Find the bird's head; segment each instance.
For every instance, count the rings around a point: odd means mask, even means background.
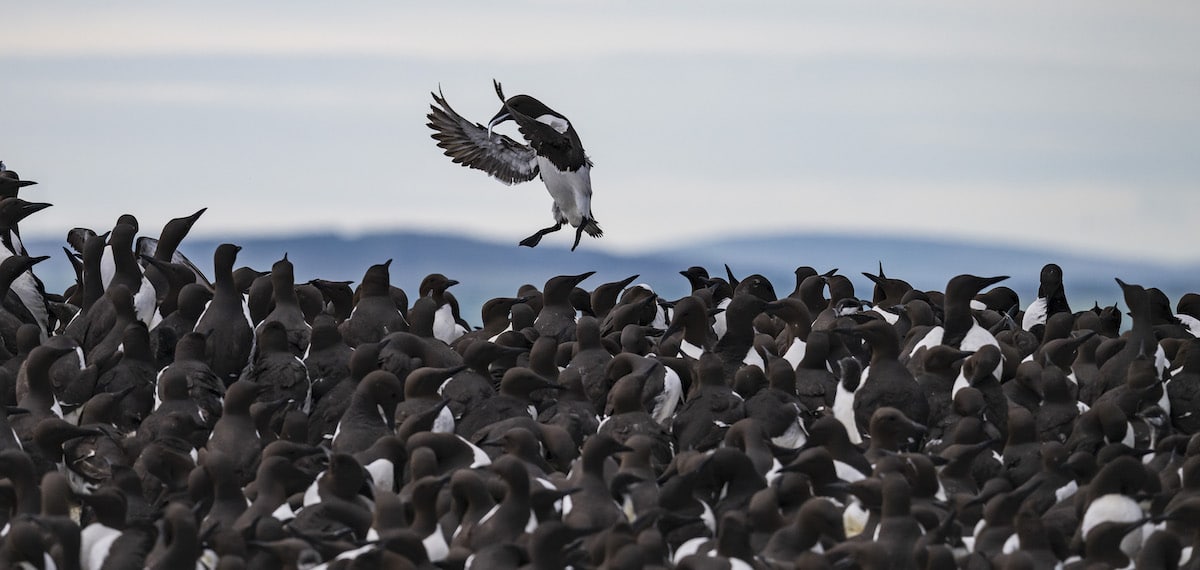
[[[548,124],[561,133],[565,133],[569,125],[566,119],[535,98],[527,95],[517,95],[510,98],[505,98],[499,81],[494,81],[496,92],[502,103],[502,107],[487,125],[489,138],[494,127],[506,121],[514,119],[514,114],[520,114]]]

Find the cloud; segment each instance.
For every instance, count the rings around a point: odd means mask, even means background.
[[[316,111],[336,109],[340,112],[363,112],[395,108],[399,99],[395,92],[366,90],[349,85],[306,83],[300,86],[272,83],[257,84],[229,79],[156,79],[146,78],[129,80],[89,79],[58,79],[22,84],[25,89],[37,89],[65,103],[118,104],[123,106],[152,105],[169,105],[187,107],[225,107],[282,109]]]
[[[515,60],[558,61],[636,54],[747,55],[754,54],[803,58],[858,57],[897,60],[1015,61],[1147,68],[1194,69],[1197,41],[1189,26],[1200,12],[1193,2],[1160,3],[1152,10],[1116,2],[1017,2],[968,6],[946,1],[906,4],[902,10],[877,2],[849,2],[823,6],[765,2],[748,6],[723,3],[493,3],[375,3],[344,5],[313,2],[266,3],[252,6],[224,3],[189,9],[173,4],[122,3],[56,8],[30,3],[8,8],[17,23],[0,36],[0,52],[15,56],[275,55],[416,57],[437,60],[507,61]]]

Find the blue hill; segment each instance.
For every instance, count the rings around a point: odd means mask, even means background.
[[[537,249],[439,234],[399,232],[348,237],[330,234],[212,239],[194,235],[180,249],[202,269],[211,268],[211,253],[220,241],[231,241],[244,246],[237,263],[265,270],[286,252],[295,265],[298,281],[313,278],[358,281],[368,266],[392,258],[392,282],[414,295],[419,282],[427,273],[440,272],[462,283],[452,289],[462,304],[465,318],[478,325],[478,308],[487,298],[513,294],[524,282],[541,286],[549,276],[597,270],[597,274],[583,284],[588,287],[636,274],[667,299],[685,295],[688,286],[678,272],[692,265],[706,266],[712,273],[724,275],[723,264],[729,264],[736,277],[759,272],[771,280],[782,295],[793,290],[793,270],[800,265],[810,265],[821,271],[836,268],[853,279],[860,296],[869,297],[871,284],[860,272],[875,272],[881,260],[887,275],[904,279],[920,289],[942,289],[949,278],[958,273],[1012,276],[1005,284],[1020,293],[1023,305],[1035,296],[1040,267],[1050,261],[1063,266],[1068,296],[1077,310],[1096,302],[1115,304],[1120,296],[1113,277],[1162,289],[1174,301],[1184,292],[1200,290],[1200,266],[1171,267],[1158,264],[995,245],[888,237],[853,237],[825,234],[796,234],[766,237],[717,239],[683,248],[659,249],[636,255],[621,255],[587,249],[587,241],[574,253],[547,243]],[[50,291],[63,291],[75,278],[61,251],[62,241],[30,238],[25,244],[33,254],[55,256],[36,269]]]

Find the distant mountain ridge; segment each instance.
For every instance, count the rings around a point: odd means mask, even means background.
[[[490,297],[513,295],[524,282],[540,286],[552,275],[598,272],[582,284],[586,288],[636,275],[665,298],[677,298],[688,293],[687,282],[677,273],[695,264],[705,267],[715,276],[724,276],[726,263],[738,278],[755,272],[767,277],[781,296],[793,291],[795,267],[807,264],[822,272],[835,267],[853,280],[858,296],[870,299],[871,283],[860,272],[876,272],[880,261],[887,276],[904,279],[919,289],[942,289],[949,278],[959,273],[1011,276],[1003,284],[1019,293],[1023,307],[1034,299],[1041,267],[1050,261],[1063,266],[1067,294],[1074,310],[1118,302],[1120,294],[1113,277],[1163,290],[1174,303],[1185,292],[1200,291],[1200,265],[1179,267],[1026,248],[886,236],[867,237],[802,233],[762,237],[729,237],[682,247],[661,248],[630,255],[587,249],[587,240],[573,253],[551,241],[531,250],[511,244],[424,232],[396,232],[347,237],[329,233],[267,237],[188,237],[180,248],[200,269],[211,271],[211,255],[217,244],[228,241],[243,246],[237,265],[266,270],[286,252],[300,281],[317,278],[358,282],[368,266],[392,258],[391,281],[414,297],[421,278],[437,271],[461,282],[450,290],[458,297],[465,319],[479,325],[479,306]],[[74,275],[61,250],[65,241],[31,238],[24,243],[32,254],[54,256],[36,269],[50,291],[59,292],[74,282]]]

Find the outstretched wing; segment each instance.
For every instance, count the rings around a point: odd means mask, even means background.
[[[530,147],[517,142],[509,137],[494,132],[490,135],[484,126],[468,121],[452,109],[439,91],[433,94],[434,103],[431,107],[428,126],[435,131],[432,136],[445,154],[458,164],[483,171],[507,185],[533,180],[539,174],[535,150]]]

